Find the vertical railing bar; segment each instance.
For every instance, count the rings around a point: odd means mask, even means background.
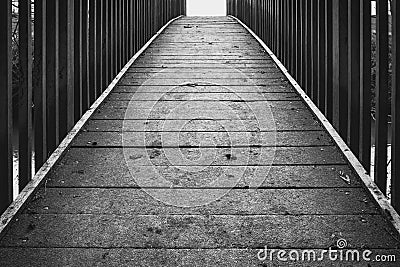
[[[290,66],[291,64],[290,72],[293,77],[295,77],[296,69],[296,58],[295,39],[296,20],[295,11],[295,2],[297,1],[292,0],[288,0],[289,4],[289,17],[291,18],[290,31],[290,46],[289,50],[291,51],[291,56],[290,54],[291,61]]]
[[[116,3],[116,17],[115,15],[116,21],[116,51],[117,61],[115,75],[119,72],[122,67],[122,44],[121,40],[122,32],[121,25],[122,27],[121,18],[121,4],[122,0],[117,0]]]
[[[388,117],[388,64],[389,60],[388,55],[388,44],[389,46],[388,37],[388,2],[380,0],[376,2],[377,9],[376,26],[377,38],[376,53],[377,57],[376,66],[376,117],[375,144],[375,161],[374,177],[377,185],[383,193],[387,192],[386,186],[387,184],[387,153],[388,129],[387,127]]]
[[[313,0],[304,0],[306,1],[305,12],[305,26],[306,24],[305,31],[305,69],[305,87],[304,85],[307,94],[311,97],[311,83],[312,73],[311,66],[312,68],[311,53],[311,41],[312,43],[311,34],[311,23],[312,19],[311,14],[311,1]]]
[[[311,26],[311,38],[310,42],[311,48],[310,46],[311,56],[311,78],[310,87],[311,97],[314,103],[318,104],[318,89],[319,91],[318,84],[318,42],[319,44],[318,35],[318,18],[317,14],[318,8],[318,0],[311,0],[311,9],[310,7],[311,12],[310,16]]]
[[[113,36],[114,50],[114,54],[113,56],[114,62],[113,77],[117,75],[119,67],[119,47],[118,40],[119,36],[118,19],[118,4],[119,0],[114,0],[114,5],[113,9],[114,13],[113,18],[114,18],[113,25],[113,31],[114,35]]]
[[[88,13],[89,9],[88,0],[82,0],[82,30],[81,34],[82,42],[82,49],[81,53],[82,67],[81,81],[82,85],[82,113],[88,109],[90,105],[89,88],[89,40],[88,33],[89,29],[88,24],[89,22],[88,17]]]
[[[134,39],[134,14],[133,10],[134,6],[134,1],[130,1],[129,14],[129,27],[130,51],[130,55],[133,56],[135,52]],[[157,0],[156,2],[158,2]]]
[[[317,104],[322,113],[325,113],[325,84],[325,67],[326,69],[325,60],[326,60],[325,53],[326,40],[325,37],[325,0],[317,0],[318,4],[317,5],[317,19],[318,23],[317,27],[318,43],[317,53],[318,63],[317,69],[318,73],[317,89]]]
[[[296,46],[296,80],[301,83],[301,74],[302,74],[301,70],[302,66],[301,58],[302,52],[301,54],[302,49],[301,42],[301,1],[303,0],[294,0],[296,5],[295,9],[296,15],[296,28],[295,26],[296,32],[296,36],[295,40]]]
[[[55,150],[58,144],[59,136],[59,40],[58,42],[59,36],[59,0],[55,0],[53,1],[48,1],[46,7],[46,41],[47,47],[46,68],[47,76],[46,83],[47,89],[46,93],[47,99],[47,130],[48,154],[47,156]]]
[[[308,0],[300,0],[301,2],[300,10],[301,18],[301,61],[300,59],[301,65],[301,75],[300,84],[306,92],[306,63],[306,35],[305,33],[306,29],[306,15],[305,17],[306,9],[306,1]]]
[[[96,38],[96,92],[96,99],[101,95],[104,89],[103,86],[104,82],[103,81],[103,57],[102,59],[103,53],[103,0],[95,0],[97,1],[96,6],[96,31],[97,29]]]
[[[97,53],[97,25],[96,21],[97,7],[97,0],[89,0],[89,100],[90,106],[94,102],[97,97],[97,59],[96,61]]]
[[[35,32],[34,45],[34,68],[33,72],[34,108],[34,133],[35,167],[36,172],[45,163],[47,156],[47,136],[46,130],[47,124],[46,119],[46,0],[36,0],[34,3],[35,16],[34,25]],[[7,62],[3,60],[2,62]]]
[[[132,2],[134,1],[128,1],[127,11],[128,27],[127,26],[128,34],[128,51],[129,57],[130,59],[133,55],[132,38],[132,33],[131,35],[132,27],[132,11],[131,13],[132,6]]]
[[[74,60],[74,69],[73,67],[74,73],[74,122],[77,122],[83,114],[82,101],[82,41],[82,18],[83,14],[82,5],[82,0],[74,0]],[[36,38],[36,30],[35,32],[35,40]],[[35,153],[36,156],[36,150]]]
[[[103,34],[102,38],[103,42],[103,53],[102,57],[103,61],[103,89],[107,88],[108,84],[112,81],[109,80],[109,55],[110,51],[109,38],[109,8],[109,0],[103,0],[103,18],[104,20],[102,26],[103,24],[103,28],[102,30]]]
[[[2,213],[11,203],[13,199],[13,164],[12,141],[12,62],[11,64],[12,53],[11,49],[12,45],[11,31],[12,19],[12,5],[11,0],[0,1],[0,60],[3,64],[0,64],[0,88],[2,88],[2,92],[0,95],[0,173],[2,174],[0,177],[0,213]]]
[[[360,159],[365,169],[369,172],[371,164],[371,17],[370,13],[371,9],[371,0],[361,0],[360,3],[360,71],[360,127]]]
[[[74,24],[73,22],[74,0],[64,0],[59,2],[59,101],[60,99],[59,108],[60,128],[59,132],[60,134],[58,142],[60,143],[74,125],[74,74],[73,70],[74,64]]]
[[[333,27],[332,8],[332,0],[325,0],[325,76],[325,83],[324,87],[325,91],[325,115],[331,122],[333,119],[333,38],[333,30],[332,25]]]
[[[391,12],[392,16],[392,54],[393,58],[392,87],[392,113],[391,111],[392,119],[392,142],[391,185],[391,201],[393,206],[397,212],[400,212],[400,139],[400,88],[399,90],[400,82],[400,19],[400,5],[398,1],[392,1],[392,8]]]
[[[352,151],[357,157],[359,156],[360,120],[360,38],[360,0],[352,0],[348,2],[348,41],[349,39],[348,48],[348,66],[349,70],[348,83],[348,111],[348,138],[347,136],[348,143]]]
[[[125,21],[126,17],[125,14],[126,5],[125,7],[126,1],[127,0],[121,0],[121,40],[122,58],[121,70],[124,65],[125,65],[127,56],[126,53],[126,45],[125,41],[126,37],[126,31],[125,33],[126,27]]]
[[[19,174],[19,187],[22,191],[31,179],[32,175],[32,113],[32,51],[31,2],[30,0],[19,0],[19,56],[20,70],[19,77],[20,81],[19,96]]]
[[[347,24],[348,20],[347,16],[348,2],[347,0],[333,0],[332,5],[333,29],[332,27],[333,35],[333,85],[332,89],[333,95],[333,125],[345,141],[347,137],[347,123],[348,113],[347,109],[348,87],[348,58],[347,41],[348,37],[347,32]]]

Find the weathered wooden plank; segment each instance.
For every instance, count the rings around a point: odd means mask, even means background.
[[[231,175],[235,178],[236,188],[243,188],[249,185],[249,181],[252,177],[254,172],[258,171],[265,174],[265,179],[259,186],[263,188],[336,188],[359,187],[361,182],[346,165],[318,165],[312,166],[301,165],[297,166],[260,166],[256,167],[246,166],[229,166],[224,168],[224,174],[221,175],[221,171],[220,167],[212,166],[203,171],[188,173],[180,173],[175,171],[169,167],[157,167],[158,173],[164,174],[171,177],[183,177],[180,183],[183,186],[190,186],[191,181],[210,180],[215,179],[215,174],[222,177]],[[80,154],[68,154],[50,173],[47,179],[47,187],[88,188],[137,188],[138,184],[132,177],[131,173],[126,165],[122,165],[118,168],[114,168],[111,163],[115,158],[105,158],[97,157],[89,158],[83,161],[79,158]],[[154,175],[154,168],[150,166],[138,166],[134,169],[147,175],[142,177],[148,179]],[[101,159],[104,165],[98,166],[96,161]],[[343,180],[343,177],[349,180],[347,181]]]
[[[275,253],[271,261],[267,259],[261,262],[258,258],[259,249],[162,249],[164,250],[157,249],[117,248],[113,249],[107,248],[98,249],[94,248],[80,249],[82,248],[66,248],[62,249],[52,248],[0,248],[0,265],[6,265],[9,259],[13,259],[17,266],[33,266],[38,262],[44,262],[49,266],[65,266],[70,265],[75,266],[79,265],[83,262],[90,266],[109,266],[113,265],[120,266],[139,263],[145,266],[164,267],[170,267],[185,266],[185,263],[195,263],[201,266],[208,267],[216,266],[229,267],[256,266],[262,264],[270,264],[276,267],[283,262],[277,259],[277,253]],[[393,255],[397,258],[400,258],[400,251],[395,249],[372,249],[371,259],[378,255]],[[335,266],[329,258],[325,257],[320,261],[313,261],[307,262],[307,266],[313,267],[326,266]],[[384,262],[386,263],[375,263],[373,266],[396,267],[396,263]],[[368,261],[361,260],[358,262],[351,262],[352,266],[359,267],[367,265]],[[308,250],[297,249],[298,255],[308,255]],[[322,250],[315,247],[315,251],[321,254]],[[297,262],[294,264],[287,263],[287,266],[296,266]],[[279,250],[279,248],[268,247]],[[265,257],[262,253],[260,257]]]
[[[172,147],[191,146],[195,147],[216,146],[253,146],[257,145],[266,146],[288,146],[292,147],[299,146],[332,146],[332,142],[326,133],[317,131],[305,132],[297,132],[293,131],[289,132],[225,132],[211,132],[189,131],[181,130],[183,131],[171,132],[167,134],[152,132],[148,133],[132,132],[125,133],[107,132],[103,133],[95,132],[85,132],[80,134],[71,145],[81,147],[93,147],[93,142],[99,147],[149,147],[153,146]]]
[[[234,93],[232,92],[241,93],[274,93],[282,92],[281,93],[287,92],[285,93],[293,92],[293,88],[286,86],[277,85],[275,86],[260,85],[255,89],[249,90],[248,86],[233,85],[228,88],[215,85],[203,85],[199,84],[199,85],[195,87],[187,86],[182,86],[181,88],[177,88],[171,85],[165,86],[161,85],[146,86],[148,85],[138,86],[140,85],[132,86],[125,86],[119,85],[114,88],[113,93],[132,93],[136,92],[151,93],[171,92],[172,91],[178,93],[193,93],[197,92],[210,93]],[[142,74],[147,74],[143,72]]]
[[[46,214],[113,214],[117,215],[138,214],[178,215],[186,214],[195,215],[209,214],[218,215],[330,215],[338,214],[346,215],[379,214],[378,210],[365,191],[361,188],[332,189],[328,188],[296,189],[234,189],[229,191],[217,201],[213,202],[206,206],[187,208],[169,206],[158,201],[141,189],[104,189],[48,188],[45,194],[44,189],[36,193],[37,201],[26,208],[25,213]],[[201,189],[191,189],[197,194],[208,194],[216,196],[227,189],[199,188]],[[145,189],[153,195],[160,194],[168,194],[175,189],[165,188],[167,189]],[[118,204],[113,203],[118,198]]]
[[[187,72],[194,73],[192,72],[211,71],[215,73],[230,73],[239,71],[246,74],[251,73],[265,73],[271,70],[271,69],[275,70],[276,66],[273,65],[265,67],[260,66],[249,68],[230,68],[226,66],[210,65],[188,65],[172,66],[168,66],[168,68],[162,66],[144,67],[133,66],[126,72],[131,73],[152,73],[156,72],[157,73],[161,71],[161,70],[165,73],[180,72],[184,73]]]
[[[333,147],[281,147],[275,148],[255,148],[251,150],[254,151],[262,150],[263,154],[268,155],[268,157],[260,158],[260,154],[256,155],[250,153],[249,148],[232,148],[235,152],[231,154],[237,155],[236,160],[228,160],[225,154],[230,153],[230,149],[223,148],[216,149],[218,152],[213,163],[206,166],[244,166],[242,165],[251,166],[257,163],[257,166],[271,166],[272,156],[274,156],[272,166],[283,165],[326,165],[345,164],[343,157],[337,148]],[[119,165],[125,162],[124,153],[131,154],[135,156],[128,160],[132,163],[133,159],[137,158],[134,163],[136,167],[139,166],[171,166],[172,163],[169,162],[164,153],[171,153],[175,150],[171,148],[166,148],[159,156],[153,159],[151,163],[147,160],[147,149],[137,148],[125,148],[125,152],[122,148],[95,148],[71,148],[69,153],[74,155],[77,162],[89,160],[96,154],[100,162],[113,159],[114,163],[111,166]],[[182,153],[188,153],[190,149],[181,148]],[[214,149],[210,148],[204,150],[208,155]],[[198,162],[193,166],[204,166],[205,160],[203,158],[203,165]],[[150,152],[158,149],[149,149]]]
[[[185,64],[234,64],[232,65],[239,64],[252,64],[257,63],[262,65],[270,63],[274,63],[269,59],[268,60],[262,59],[257,60],[249,59],[196,59],[191,58],[193,59],[187,59],[185,60]],[[164,59],[154,58],[156,59],[148,58],[144,58],[136,61],[137,64],[152,64],[156,63],[161,64],[178,64],[182,63],[182,59],[179,58],[175,59]]]
[[[267,71],[256,73],[250,73],[243,75],[237,71],[229,73],[223,73],[207,72],[199,73],[195,71],[191,72],[183,73],[179,71],[175,72],[161,72],[156,74],[146,73],[127,73],[124,77],[124,79],[134,79],[132,80],[141,79],[154,79],[158,80],[163,79],[194,79],[201,80],[205,79],[206,80],[211,78],[214,79],[238,79],[238,74],[244,78],[250,79],[254,81],[257,80],[280,79],[284,78],[283,74],[272,68],[271,71]]]
[[[261,248],[266,244],[270,247],[324,248],[329,247],[337,241],[337,237],[345,236],[350,248],[372,247],[377,248],[392,248],[398,246],[398,242],[392,235],[381,235],[382,232],[394,233],[390,226],[380,215],[338,215],[334,216],[320,215],[305,215],[301,216],[283,215],[239,216],[191,215],[161,216],[151,215],[126,215],[122,216],[112,215],[79,215],[75,214],[55,215],[36,215],[24,214],[10,228],[9,232],[0,242],[1,246],[7,245],[13,247],[51,247],[66,248],[70,247],[91,248],[113,247],[126,248],[249,248]]]
[[[300,114],[296,116],[296,113],[288,114],[286,113],[279,116],[276,114],[274,115],[275,125],[272,129],[279,131],[301,130],[305,131],[310,130],[318,130],[322,129],[320,124],[313,116]],[[89,121],[84,127],[84,131],[113,131],[117,132],[122,131],[124,120],[120,119],[109,119],[102,120],[94,119]],[[145,131],[144,125],[148,125],[147,126],[146,131],[158,131],[157,129],[164,121],[150,121],[146,124],[146,120],[138,120],[136,121],[125,121],[125,127],[131,129],[131,131]],[[248,125],[237,124],[237,121],[227,120],[214,120],[215,122],[230,128],[235,128],[239,131],[248,131],[257,127],[257,121],[248,121]],[[208,120],[196,120],[196,130],[203,131],[208,131],[214,127],[212,123]],[[171,126],[167,126],[162,130],[166,131],[173,130]],[[180,121],[175,121],[177,123],[183,123]]]
[[[242,102],[246,101],[251,102],[257,102],[278,101],[280,100],[285,101],[289,101],[300,100],[297,94],[293,92],[273,93],[240,93],[236,92],[222,93],[201,93],[197,92],[191,93],[175,93],[174,91],[170,92],[160,93],[152,93],[154,94],[143,93],[142,90],[140,92],[132,93],[111,93],[108,99],[110,101],[178,101],[201,101],[205,102],[220,101],[225,101]],[[151,105],[149,102],[149,106]]]
[[[145,85],[174,85],[176,86],[199,82],[206,82],[212,84],[216,84],[221,86],[242,85],[247,85],[250,87],[255,87],[263,85],[268,85],[266,86],[275,85],[287,84],[287,81],[283,78],[274,78],[268,79],[268,78],[252,80],[252,79],[241,78],[229,79],[207,79],[201,78],[194,80],[196,81],[185,79],[186,78],[178,79],[166,79],[162,80],[148,79],[129,79],[129,77],[121,79],[119,85],[133,85],[131,86],[147,84]]]
[[[272,113],[282,111],[288,112],[290,110],[301,113],[305,115],[309,114],[306,105],[299,99],[295,99],[290,101],[282,101],[280,100],[264,102],[265,101],[258,101],[246,103],[245,102],[241,103],[237,101],[230,101],[233,103],[226,103],[227,105],[220,106],[222,105],[207,106],[208,103],[204,101],[190,101],[190,109],[194,110],[205,109],[212,109],[218,112],[229,109],[230,106],[234,110],[238,111],[242,108],[244,110],[252,110],[253,113],[264,111],[266,110],[266,103],[270,108]],[[99,106],[98,110],[107,109],[126,109],[130,106],[130,101],[117,101],[107,100]],[[137,102],[134,107],[131,107],[133,111],[138,110],[143,110],[145,113],[152,109],[161,111],[159,106],[153,106],[152,104],[144,102],[143,103]],[[171,101],[165,101],[162,104],[162,108],[168,110],[176,109],[177,105],[182,104],[178,100],[177,102]],[[262,98],[265,92],[256,92],[252,93],[248,92],[238,92],[237,95],[250,96],[258,93]],[[221,93],[219,92],[209,92],[205,91],[203,92],[212,95]],[[143,95],[152,95],[152,92],[142,92]],[[161,89],[155,93],[164,93]],[[182,90],[181,94],[186,94],[186,90]]]
[[[170,129],[172,121],[182,124],[181,122],[194,120],[199,123],[216,121],[220,123],[225,123],[230,120],[237,125],[245,123],[250,125],[253,123],[259,125],[266,129],[272,129],[279,128],[279,124],[288,125],[295,125],[296,121],[303,122],[313,122],[314,118],[307,110],[294,108],[282,109],[271,109],[270,111],[264,107],[252,110],[250,106],[245,106],[244,111],[238,110],[234,110],[235,106],[240,107],[236,102],[224,101],[207,102],[199,101],[197,105],[193,102],[181,101],[181,103],[174,101],[165,101],[168,105],[161,105],[159,101],[159,105],[150,111],[144,101],[137,101],[134,109],[127,111],[126,109],[105,107],[95,113],[92,118],[94,120],[119,120],[124,121],[127,128],[142,130],[145,124],[147,130],[154,130],[164,124],[164,130]],[[216,105],[222,106],[231,105],[231,108],[215,108]],[[174,105],[179,107],[179,112],[175,112]],[[192,105],[196,105],[199,109],[192,109]],[[157,101],[147,101],[153,105]],[[268,114],[260,114],[260,112],[268,112]],[[265,102],[253,102],[261,104]],[[312,124],[308,126],[313,129]],[[293,126],[295,130],[298,127]],[[234,129],[235,127],[229,128]],[[167,107],[172,106],[172,108]]]

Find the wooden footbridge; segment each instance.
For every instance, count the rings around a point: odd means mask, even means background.
[[[339,29],[344,27],[340,18],[344,9],[351,23],[354,10],[368,10],[367,1],[356,1],[360,6],[332,5],[329,1],[228,1],[229,17],[185,17],[185,1],[113,1],[43,1],[35,0],[35,75],[31,75],[32,57],[20,53],[22,74],[36,81],[32,84],[21,82],[27,93],[21,93],[21,104],[33,102],[34,125],[25,116],[32,116],[30,108],[22,108],[20,120],[28,125],[21,124],[20,149],[20,176],[21,194],[12,202],[12,172],[10,152],[11,93],[10,68],[0,67],[2,93],[0,121],[1,146],[0,179],[2,206],[0,249],[0,266],[398,266],[400,259],[399,216],[386,198],[386,188],[378,187],[369,176],[369,162],[362,142],[354,145],[354,130],[363,138],[371,132],[364,128],[352,129],[362,122],[362,108],[354,117],[351,112],[356,104],[354,87],[342,88],[345,79],[355,82],[353,64],[346,79],[340,68],[345,66],[343,53],[338,50],[337,59],[323,56],[326,51],[336,51],[337,44],[313,31],[310,20],[333,26],[332,37],[339,38]],[[9,44],[10,0],[0,3],[1,21],[0,58],[9,60]],[[22,24],[31,11],[25,6],[30,1],[20,1],[21,31],[31,32],[28,26]],[[398,207],[398,183],[393,175],[392,186],[393,206]],[[35,177],[30,177],[31,161],[23,158],[35,151]],[[320,253],[329,249],[345,252],[334,259]],[[400,126],[395,108],[392,114],[393,129]],[[346,257],[347,250],[360,252],[360,259]],[[364,76],[358,62],[358,91]],[[353,93],[344,106],[343,90]],[[54,18],[60,25],[59,29],[48,28]],[[398,44],[398,27],[393,31],[394,46]],[[71,42],[62,43],[65,34],[75,36]],[[54,64],[59,64],[60,75],[55,75]],[[377,157],[383,157],[377,139]],[[382,107],[378,107],[377,118],[382,118]],[[348,46],[351,53],[356,45],[351,41]],[[56,34],[58,45],[49,42]],[[399,151],[399,144],[393,143],[392,150]],[[75,27],[61,28],[72,21]],[[399,175],[398,163],[392,173]],[[400,160],[394,155],[392,165]],[[378,159],[375,174],[380,172]],[[277,257],[280,249],[287,252]],[[305,252],[310,258],[301,259]],[[310,250],[317,254],[313,260]],[[380,20],[386,16],[381,11]]]

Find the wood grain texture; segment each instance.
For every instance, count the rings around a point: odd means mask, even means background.
[[[257,249],[266,246],[273,248],[327,248],[333,246],[339,237],[345,238],[351,248],[372,248],[398,254],[399,238],[388,221],[379,213],[379,209],[327,133],[278,70],[272,60],[251,37],[231,18],[185,17],[173,23],[132,66],[116,88],[94,114],[73,142],[69,150],[48,175],[45,182],[0,242],[0,265],[29,264],[27,259],[37,263],[51,257],[44,265],[70,264],[107,265],[156,265],[155,261],[161,254],[163,266],[186,266],[196,262],[204,266],[229,266],[256,266],[262,264],[257,258]],[[168,195],[174,190],[194,190],[194,194],[218,195],[223,190],[229,191],[208,205],[187,208],[168,205],[153,198],[152,193]],[[155,184],[143,190],[139,179],[155,181],[161,176],[173,185]],[[181,165],[169,157],[178,152],[188,163]],[[235,181],[234,186],[216,186],[214,180]],[[262,119],[266,106],[274,119]],[[252,187],[251,180],[262,177],[259,187]],[[165,9],[165,2],[161,2],[157,8]],[[190,168],[200,168],[197,172]]]

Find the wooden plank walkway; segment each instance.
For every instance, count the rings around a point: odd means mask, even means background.
[[[384,217],[327,133],[309,111],[271,59],[249,33],[231,18],[219,17],[209,18],[187,17],[174,22],[146,51],[133,65],[86,125],[63,158],[51,172],[43,185],[14,221],[0,241],[0,266],[260,266],[268,264],[256,258],[260,248],[313,249],[327,249],[336,245],[337,240],[345,238],[350,249],[370,249],[377,253],[399,254],[399,236]],[[306,266],[337,266],[343,263],[331,262],[326,258],[321,262],[307,262]],[[365,262],[347,263],[353,266],[366,266]],[[274,257],[274,264],[285,266]],[[387,263],[370,266],[392,266]],[[301,266],[299,262],[289,266]]]

